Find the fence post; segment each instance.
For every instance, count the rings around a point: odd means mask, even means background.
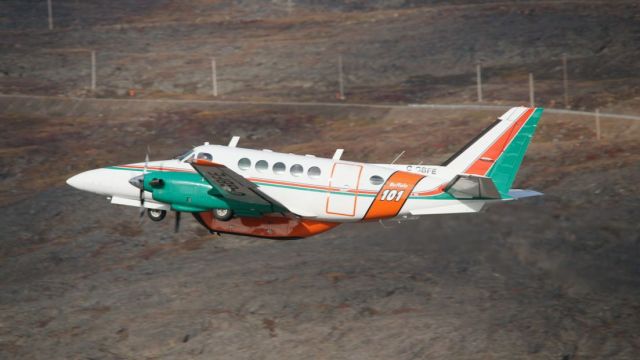
[[[51,30],[53,29],[53,25],[52,8],[52,0],[47,0],[48,14],[48,26],[49,30]]]
[[[481,69],[481,65],[479,62],[476,66],[477,80],[477,101],[479,102],[483,102],[482,85]]]
[[[217,75],[216,61],[213,57],[211,60],[212,80],[212,94],[214,97],[218,97]]]
[[[595,111],[596,130],[596,138],[598,141],[601,139],[601,135],[600,116],[600,112],[598,107]]]
[[[96,75],[96,53],[93,49],[91,52],[91,90],[95,92],[96,88],[96,80],[97,82]]]
[[[535,107],[535,103],[534,86],[534,78],[532,73],[529,73],[529,93],[530,107]]]
[[[564,99],[565,108],[570,108],[568,90],[568,79],[567,60],[567,56],[568,55],[564,54],[562,55],[563,77]]]
[[[339,79],[339,97],[340,101],[345,99],[344,91],[343,72],[343,66],[342,55],[339,55],[338,61]]]

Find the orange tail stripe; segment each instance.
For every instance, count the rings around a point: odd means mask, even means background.
[[[515,136],[532,114],[534,110],[533,108],[529,108],[514,124],[501,135],[499,139],[494,142],[481,156],[481,157],[470,166],[465,173],[484,176],[504,150],[509,143]]]
[[[403,206],[417,184],[424,176],[412,173],[397,171],[390,176],[376,196],[364,217],[364,220],[372,220],[386,218],[391,218],[397,216]]]

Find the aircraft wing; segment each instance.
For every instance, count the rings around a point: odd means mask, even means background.
[[[214,187],[223,199],[227,201],[232,208],[237,213],[246,213],[250,214],[276,212],[290,212],[287,208],[263,192],[254,184],[224,165],[202,159],[198,159],[191,162],[192,167],[210,184]]]

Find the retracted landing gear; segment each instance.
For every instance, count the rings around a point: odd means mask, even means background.
[[[213,214],[216,220],[222,221],[226,221],[230,220],[233,216],[233,211],[229,209],[213,209]]]
[[[167,211],[165,210],[152,209],[148,209],[147,212],[148,217],[153,221],[157,222],[162,220],[165,218]]]

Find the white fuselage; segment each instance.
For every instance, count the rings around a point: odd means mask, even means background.
[[[542,109],[515,107],[506,112],[440,166],[425,165],[371,164],[341,160],[341,149],[331,159],[312,156],[279,153],[268,150],[237,148],[238,137],[233,137],[228,146],[205,144],[176,159],[115,166],[83,172],[66,180],[70,185],[79,189],[108,196],[112,203],[180,212],[190,212],[211,231],[280,238],[307,237],[328,230],[340,222],[368,221],[422,215],[477,212],[487,203],[541,195],[536,192],[510,189],[542,113]],[[150,179],[143,175],[154,172],[164,174]],[[219,215],[231,209],[232,219]]]
[[[409,192],[396,213],[390,217],[444,213],[475,212],[481,208],[485,201],[471,200],[458,200],[450,197],[441,190],[455,175],[449,172],[447,168],[439,166],[419,165],[370,164],[316,157],[311,155],[299,155],[216,145],[204,145],[193,148],[193,154],[181,160],[150,161],[147,165],[149,171],[196,172],[188,161],[205,153],[211,155],[211,161],[222,164],[257,185],[259,189],[301,217],[327,221],[346,222],[376,219],[365,216],[375,201],[399,199],[403,191]],[[112,203],[135,206],[139,206],[139,190],[127,181],[140,174],[144,166],[144,162],[87,171],[69,179],[68,183],[76,188],[112,197]],[[421,174],[415,184],[392,183],[393,188],[382,189],[385,182],[395,173]],[[169,210],[170,206],[151,200],[151,193],[145,193],[145,207]],[[379,207],[387,204],[375,204]]]

